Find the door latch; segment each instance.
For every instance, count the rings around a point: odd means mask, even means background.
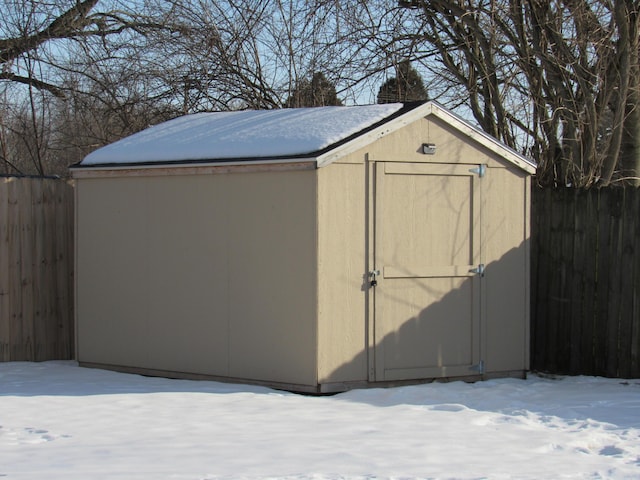
[[[377,281],[376,277],[380,275],[380,270],[373,270],[369,272],[370,282],[370,286],[373,287],[377,286]]]

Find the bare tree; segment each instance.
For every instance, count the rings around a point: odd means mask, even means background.
[[[147,15],[149,10],[145,10],[144,14],[139,14],[140,5],[123,3],[119,5],[118,0],[106,2],[104,8],[96,9],[100,0],[59,0],[51,3],[34,0],[21,0],[13,1],[3,0],[3,21],[0,25],[0,80],[10,81],[29,85],[39,89],[46,90],[57,96],[64,96],[64,91],[46,76],[51,68],[41,70],[45,75],[35,75],[31,69],[24,70],[24,62],[26,58],[44,65],[55,68],[58,64],[60,52],[65,51],[71,42],[80,42],[92,37],[105,41],[108,37],[120,35],[126,30],[142,35],[150,31],[174,27],[166,21],[169,17],[166,8],[152,15]]]
[[[411,10],[424,21],[424,27],[415,35],[438,50],[438,59],[459,92],[463,93],[475,119],[484,130],[511,146],[529,154],[539,161],[538,178],[539,183],[581,186],[604,185],[621,181],[637,184],[640,180],[640,115],[638,111],[639,37],[640,2],[636,0],[615,0],[608,2],[597,0],[560,1],[522,0],[421,0],[410,4],[420,9]]]
[[[81,159],[87,152],[160,121],[185,113],[211,110],[280,108],[287,105],[292,96],[320,71],[334,87],[331,91],[320,88],[326,96],[321,103],[373,103],[378,86],[399,58],[426,59],[417,49],[425,43],[413,34],[418,23],[413,12],[388,7],[387,0],[344,2],[333,0],[89,0],[61,0],[50,4],[32,0],[5,0],[7,22],[0,24],[0,94],[4,94],[3,117],[0,121],[0,144],[5,171],[63,174],[66,166]]]
[[[143,45],[148,34],[165,29],[175,31],[175,23],[169,22],[172,5],[167,2],[161,11],[146,4],[128,4],[119,0],[105,0],[102,4],[97,0],[61,0],[54,2],[43,2],[35,0],[5,0],[3,4],[3,20],[0,24],[0,86],[4,102],[4,113],[10,115],[3,119],[0,131],[3,168],[6,172],[35,174],[39,175],[64,172],[69,162],[59,144],[65,133],[56,130],[62,124],[56,116],[68,109],[59,106],[66,101],[71,106],[78,102],[78,95],[90,95],[96,91],[95,68],[107,70],[106,63],[111,62],[112,72],[118,72],[117,60],[126,58],[122,51],[118,56],[103,55],[99,59],[87,52],[96,52],[96,46],[102,46],[104,51],[114,51],[128,44],[139,47]],[[119,100],[126,96],[121,92],[131,92],[130,85],[122,84],[111,89],[103,100],[114,100],[114,92],[120,92],[117,96]],[[135,55],[126,59],[131,70],[135,62]],[[135,128],[127,128],[125,132],[130,133]],[[75,129],[73,139],[80,133]],[[24,148],[16,147],[21,142]],[[73,129],[69,123],[66,128]]]

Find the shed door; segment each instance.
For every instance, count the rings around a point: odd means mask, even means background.
[[[374,331],[375,380],[382,381],[471,375],[480,371],[480,292],[481,274],[473,271],[480,269],[480,178],[470,165],[395,163],[376,164],[374,255],[377,285],[372,290],[374,297]]]

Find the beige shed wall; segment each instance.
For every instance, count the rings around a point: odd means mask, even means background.
[[[365,294],[366,288],[366,217],[365,198],[367,187],[364,164],[335,164],[318,170],[318,268],[319,276],[318,305],[319,379],[320,383],[363,381],[367,379]]]
[[[529,369],[529,321],[530,299],[529,295],[530,255],[529,247],[530,227],[530,176],[514,168],[490,168],[483,180],[482,214],[483,226],[482,236],[483,250],[483,261],[486,265],[484,284],[486,304],[484,314],[486,335],[484,345],[486,368],[487,372],[505,372]]]
[[[78,359],[83,362],[308,385],[317,384],[316,343],[316,179],[314,171],[183,176],[79,179],[77,183],[77,311]]]
[[[366,315],[366,258],[366,242],[358,246],[358,239],[366,236],[366,189],[360,197],[366,162],[384,161],[399,162],[484,164],[488,166],[487,174],[481,179],[481,260],[487,268],[482,284],[481,341],[486,373],[515,372],[529,369],[529,198],[530,176],[437,118],[430,117],[417,121],[341,158],[328,167],[320,170],[319,258],[337,258],[328,265],[320,265],[319,379],[329,382],[367,379],[366,350],[359,352],[359,346],[366,343],[367,325],[363,328],[356,319]],[[435,143],[436,155],[426,155],[421,152],[422,143]]]
[[[433,116],[418,120],[382,138],[375,142],[375,147],[370,149],[369,156],[370,161],[388,161],[434,163],[461,163],[486,164],[491,167],[501,167],[505,165],[496,156],[438,118]],[[422,143],[432,143],[436,145],[436,153],[432,155],[425,155],[422,151]]]

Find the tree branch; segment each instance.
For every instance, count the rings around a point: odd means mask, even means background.
[[[10,72],[0,72],[0,80],[8,80],[14,82],[32,86],[40,90],[46,91],[61,99],[66,97],[64,90],[54,85],[37,79],[32,77],[27,77],[14,74]]]
[[[56,18],[46,27],[32,35],[0,40],[0,63],[6,63],[11,61],[23,54],[52,39],[71,38],[75,36],[92,22],[88,19],[88,12],[97,4],[99,0],[85,0],[75,4],[75,5]]]

